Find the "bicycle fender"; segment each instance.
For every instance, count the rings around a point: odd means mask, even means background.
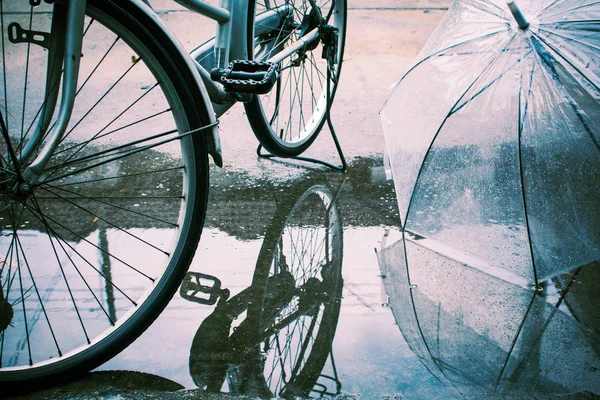
[[[202,107],[198,107],[198,112],[204,114],[202,120],[207,121],[209,125],[216,122],[216,116],[212,104],[205,86],[191,58],[178,39],[161,19],[157,13],[151,8],[145,0],[129,0],[129,2],[137,5],[157,26],[161,28],[172,43],[171,51],[178,53],[185,62],[188,70],[187,71],[194,81],[195,85],[190,85],[189,90],[198,89],[194,97],[199,99],[204,103],[206,110]],[[214,162],[219,167],[223,167],[222,151],[217,123],[213,128],[206,131],[205,138],[207,150]]]

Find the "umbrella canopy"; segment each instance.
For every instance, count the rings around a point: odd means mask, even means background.
[[[497,0],[462,0],[455,2],[420,54],[416,63],[399,82],[384,106],[381,114],[386,140],[386,150],[395,184],[405,240],[509,282],[527,286],[536,285],[600,258],[600,2],[575,0],[523,0],[517,5]],[[411,264],[411,252],[407,249],[407,262]]]

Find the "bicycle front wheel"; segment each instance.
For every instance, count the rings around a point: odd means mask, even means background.
[[[52,94],[58,90],[60,73],[53,75],[49,61],[55,48],[41,46],[33,40],[20,40],[9,32],[17,27],[41,37],[65,22],[53,21],[67,2],[57,0],[52,4],[16,1],[0,1],[1,47],[0,115],[6,128],[0,146],[0,386],[22,385],[72,377],[95,367],[123,349],[149,326],[173,295],[191,262],[201,233],[206,207],[208,184],[208,160],[203,133],[188,136],[183,133],[211,124],[209,112],[189,62],[154,16],[137,1],[88,0],[79,82],[70,124],[36,184],[24,191],[18,176],[37,155],[27,156],[25,150],[37,131],[47,135],[56,127]]]
[[[256,95],[252,101],[245,104],[248,120],[259,142],[270,152],[281,157],[292,157],[301,154],[313,143],[326,121],[327,105],[327,87],[329,87],[329,99],[333,101],[340,75],[344,51],[346,24],[346,0],[315,0],[319,9],[313,9],[309,0],[250,0],[248,23],[248,53],[254,60],[263,61],[268,60],[307,37],[311,31],[318,29],[319,23],[317,15],[321,15],[327,25],[335,29],[337,39],[332,46],[327,46],[326,50],[332,52],[332,68],[328,75],[328,61],[322,57],[324,50],[321,39],[312,42],[280,61],[281,76],[270,93],[260,96]]]

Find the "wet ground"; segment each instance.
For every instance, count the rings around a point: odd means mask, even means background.
[[[210,198],[203,236],[186,281],[192,285],[203,274],[217,278],[230,293],[227,304],[203,305],[187,292],[177,294],[158,319],[131,346],[78,382],[22,396],[30,399],[53,398],[200,398],[204,399],[271,398],[273,392],[304,398],[349,399],[456,399],[463,398],[594,399],[600,391],[600,316],[594,306],[597,296],[592,283],[598,281],[597,265],[592,265],[576,274],[563,277],[542,295],[526,288],[515,288],[471,270],[463,270],[443,259],[429,264],[430,269],[407,272],[402,251],[398,249],[398,213],[392,181],[386,178],[383,162],[384,143],[378,113],[392,84],[400,77],[443,16],[447,1],[434,1],[350,0],[344,73],[332,113],[339,140],[350,165],[347,173],[338,173],[309,163],[258,159],[255,154],[257,144],[240,106],[229,111],[222,119],[220,129],[225,167],[212,169]],[[322,306],[300,318],[293,318],[277,341],[261,354],[244,353],[232,338],[243,322],[260,319],[266,312],[247,306],[254,301],[280,295],[263,288],[271,287],[263,269],[272,259],[301,254],[312,269],[325,265],[315,261],[324,251],[333,255],[327,272],[309,270],[331,289],[314,291],[311,299]],[[187,47],[193,43],[188,15],[167,3],[153,2]],[[326,129],[306,155],[337,163],[335,148]],[[310,358],[307,367],[294,368],[298,355]],[[226,393],[219,395],[205,393],[205,387]],[[280,238],[290,245],[286,254]],[[323,240],[323,231],[334,234]],[[414,273],[410,286],[407,273]]]

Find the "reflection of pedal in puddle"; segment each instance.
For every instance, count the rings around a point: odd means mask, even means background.
[[[190,352],[190,373],[197,386],[208,391],[260,396],[267,399],[276,396],[288,398],[298,396],[303,398],[312,393],[322,397],[338,395],[341,389],[332,356],[332,343],[340,311],[342,287],[342,230],[340,214],[332,194],[325,186],[317,185],[306,190],[293,204],[278,204],[277,210],[270,223],[258,256],[251,285],[230,298],[230,290],[222,288],[219,278],[196,272],[188,272],[180,289],[182,299],[205,305],[216,305],[214,311],[203,320],[195,335]]]

